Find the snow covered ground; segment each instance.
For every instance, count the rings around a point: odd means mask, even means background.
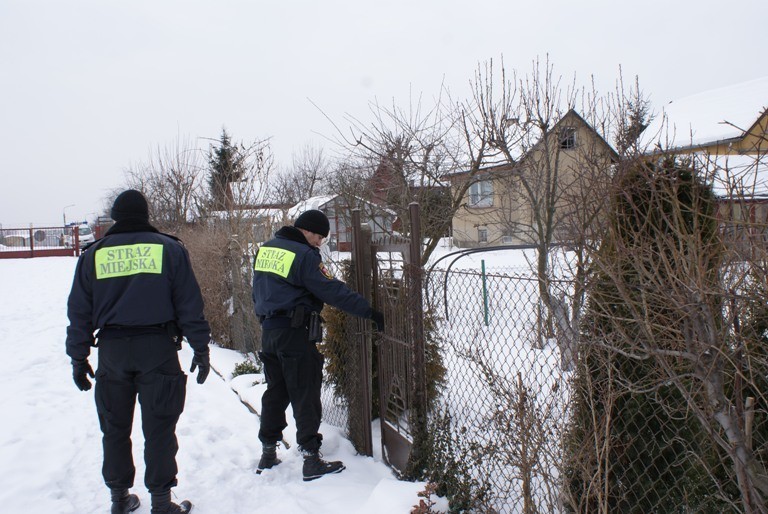
[[[109,511],[109,494],[101,479],[101,442],[92,391],[80,392],[72,382],[70,361],[65,354],[66,302],[76,261],[70,257],[0,260],[0,413],[0,512],[32,514],[104,513]],[[212,372],[205,384],[188,383],[186,407],[179,424],[179,486],[173,490],[178,499],[191,499],[196,514],[302,513],[321,514],[356,513],[407,514],[418,501],[417,492],[424,490],[424,483],[397,482],[378,454],[372,458],[357,456],[349,443],[336,428],[323,424],[325,458],[344,461],[347,467],[343,473],[306,483],[301,478],[301,458],[296,449],[293,424],[284,432],[292,449],[279,449],[282,465],[259,476],[253,473],[260,453],[258,418],[243,405],[234,390],[239,390],[243,399],[258,408],[262,385],[252,386],[259,377],[255,374],[230,379],[233,367],[244,359],[235,352],[214,347],[211,360],[218,374]],[[133,441],[137,474],[134,490],[143,501],[136,514],[149,514],[149,497],[143,485],[143,442],[137,410]],[[180,353],[182,364],[188,370],[192,352],[186,346]],[[90,361],[95,370],[98,352],[94,349]],[[447,509],[447,502],[441,498],[437,507]]]

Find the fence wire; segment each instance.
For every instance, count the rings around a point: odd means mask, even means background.
[[[488,512],[552,512],[557,509],[559,494],[559,464],[562,460],[560,444],[569,397],[568,373],[561,368],[561,356],[551,324],[542,314],[538,279],[528,272],[506,269],[501,273],[490,269],[484,274],[474,271],[433,272],[427,278],[426,285],[429,308],[440,315],[436,325],[447,375],[439,400],[433,409],[432,419],[439,459],[444,462],[445,475],[438,472],[436,479],[453,484],[452,493],[466,509]],[[549,284],[564,294],[570,285],[566,282]]]
[[[439,494],[449,496],[453,512],[516,514],[567,512],[710,513],[765,512],[766,478],[759,472],[768,465],[768,419],[766,393],[768,389],[768,269],[760,262],[738,260],[729,266],[706,305],[720,306],[722,312],[710,313],[714,331],[711,344],[690,337],[699,313],[663,326],[643,326],[665,312],[663,300],[670,291],[643,291],[644,295],[656,294],[655,307],[624,320],[632,333],[616,333],[622,322],[621,302],[597,304],[599,295],[585,305],[567,262],[552,257],[552,279],[543,284],[531,269],[436,269],[424,273],[424,311],[429,397],[428,440],[422,442],[428,450],[420,478],[437,483]],[[341,320],[343,345],[326,353],[326,388],[323,394],[324,420],[346,429],[356,442],[353,420],[359,417],[354,397],[363,391],[358,378],[359,346],[352,343],[361,329],[351,319]],[[692,366],[686,348],[704,348],[697,365]],[[608,309],[609,325],[601,329],[600,309]],[[373,389],[380,378],[373,361]]]
[[[727,274],[719,299],[709,303],[722,306],[722,313],[711,316],[722,323],[712,345],[700,359],[704,372],[691,367],[683,360],[686,318],[666,332],[655,326],[651,332],[667,339],[643,343],[646,354],[622,354],[623,341],[649,337],[644,332],[612,342],[611,334],[571,316],[575,284],[570,280],[553,280],[543,285],[533,272],[503,270],[434,272],[426,278],[427,308],[442,314],[437,325],[447,377],[439,401],[431,411],[433,461],[427,475],[441,485],[457,512],[532,513],[570,512],[709,513],[767,511],[759,490],[766,485],[758,471],[766,465],[766,341],[768,318],[764,292],[755,292],[756,285],[742,265]],[[739,463],[740,453],[755,466],[751,471]],[[622,312],[610,310],[614,330]]]

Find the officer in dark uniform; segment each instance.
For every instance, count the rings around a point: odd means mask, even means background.
[[[328,474],[341,472],[346,467],[339,461],[328,462],[321,459],[319,452],[322,436],[318,431],[321,421],[321,390],[323,357],[314,345],[321,340],[319,314],[325,302],[354,315],[373,320],[378,330],[384,331],[383,313],[373,310],[366,299],[332,276],[321,260],[319,248],[330,229],[329,220],[320,210],[308,210],[300,215],[292,226],[285,226],[276,232],[275,238],[263,244],[259,249],[254,262],[253,297],[256,314],[262,322],[262,350],[260,354],[268,386],[263,395],[259,436],[263,449],[257,473],[281,463],[276,454],[276,445],[282,438],[282,431],[287,426],[285,412],[288,405],[292,406],[297,428],[297,443],[304,458],[303,469],[303,481],[309,481]]]
[[[134,190],[126,190],[117,197],[110,213],[115,222],[103,238],[90,245],[80,256],[68,302],[69,326],[67,330],[66,350],[71,359],[75,384],[83,391],[89,391],[94,373],[87,360],[97,332],[99,356],[96,374],[95,401],[103,438],[103,477],[111,492],[113,514],[132,512],[140,506],[138,496],[128,493],[134,482],[135,468],[132,457],[131,429],[137,394],[141,406],[142,426],[145,438],[145,484],[151,494],[153,514],[173,514],[189,512],[192,503],[184,500],[179,506],[171,501],[171,488],[177,485],[176,453],[178,449],[175,428],[185,402],[186,376],[181,369],[177,354],[183,333],[194,350],[191,372],[198,368],[197,383],[202,384],[210,371],[209,356],[210,327],[203,314],[203,300],[185,248],[176,238],[159,233],[149,222],[148,206],[143,194]]]

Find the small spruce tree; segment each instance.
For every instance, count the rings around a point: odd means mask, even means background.
[[[232,210],[234,202],[231,183],[240,180],[243,174],[243,157],[238,147],[233,145],[227,130],[223,129],[217,146],[212,146],[209,152],[209,169],[208,180],[213,210]]]
[[[566,440],[566,492],[569,510],[581,512],[725,512],[729,509],[712,494],[711,472],[718,469],[719,454],[697,419],[693,417],[681,389],[670,383],[670,373],[684,383],[691,380],[687,361],[668,357],[661,367],[656,357],[686,350],[679,332],[680,314],[665,292],[665,284],[686,279],[685,256],[702,250],[689,245],[703,245],[712,249],[703,265],[707,282],[715,289],[720,261],[718,251],[714,196],[688,165],[668,159],[657,165],[635,163],[618,176],[606,231],[595,259],[595,275],[588,292],[587,307],[582,326],[582,343],[574,381],[575,391],[572,425]]]

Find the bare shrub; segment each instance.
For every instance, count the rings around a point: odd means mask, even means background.
[[[255,352],[260,344],[260,329],[253,312],[251,296],[249,256],[238,244],[233,249],[233,235],[228,228],[214,225],[197,225],[185,227],[179,234],[190,253],[193,265],[205,302],[205,314],[211,326],[213,339],[224,347],[246,352]]]

